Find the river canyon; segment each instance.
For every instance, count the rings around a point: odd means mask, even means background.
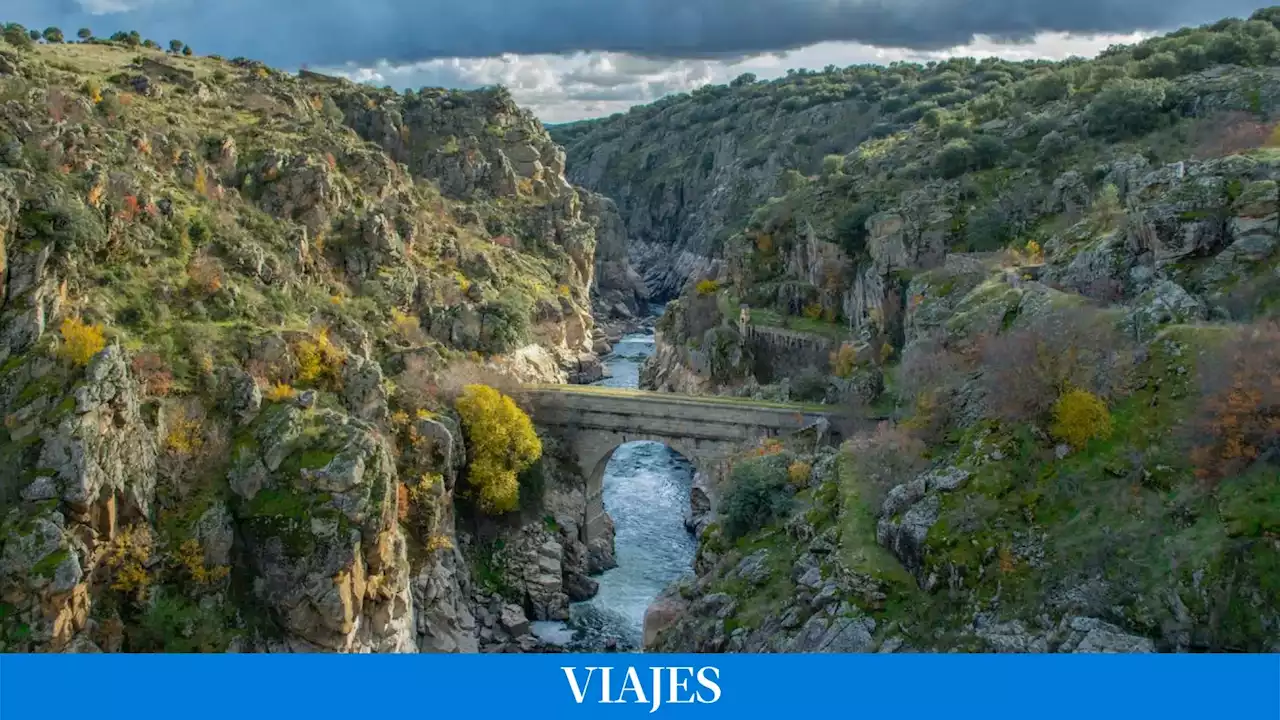
[[[534,622],[534,631],[542,640],[572,650],[638,650],[641,645],[641,631],[645,610],[666,586],[689,572],[697,543],[683,525],[694,470],[685,458],[660,443],[636,441],[617,448],[606,469],[604,479],[604,506],[615,522],[617,567],[599,575],[599,593],[593,598],[573,605],[569,622]],[[651,328],[624,336],[604,360],[609,375],[595,385],[622,388],[638,388],[640,367],[654,351],[654,336]]]

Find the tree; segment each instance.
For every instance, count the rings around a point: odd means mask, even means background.
[[[973,138],[971,142],[974,153],[974,160],[978,169],[985,169],[997,166],[1007,155],[1007,148],[1003,140],[997,136],[981,134]]]
[[[788,478],[788,470],[794,458],[787,452],[740,460],[731,470],[729,486],[725,494],[723,530],[727,539],[734,540],[761,529],[785,516],[792,503],[792,490]]]
[[[967,140],[957,139],[947,143],[937,157],[935,162],[938,171],[945,179],[952,179],[964,174],[975,164],[976,155],[971,144]]]
[[[78,30],[77,35],[78,38],[83,41],[87,41],[93,37],[92,30],[87,27],[83,27]]]
[[[182,49],[182,55],[189,57],[193,55],[193,49],[188,45],[184,45]]]
[[[64,43],[64,37],[63,33],[59,28],[52,26],[45,28],[42,34],[44,40],[49,43]]]
[[[466,386],[454,406],[461,417],[468,447],[469,464],[467,476],[468,482],[476,493],[480,510],[490,513],[503,513],[515,510],[519,505],[519,475],[541,458],[542,446],[529,417],[510,398],[490,386],[476,384]]]
[[[136,31],[118,31],[109,38],[114,42],[119,42],[131,47],[135,47],[142,44],[141,34]]]
[[[3,37],[6,42],[16,47],[23,49],[32,47],[32,41],[25,27],[19,24],[12,23],[4,26]]]
[[[1071,88],[1069,80],[1062,73],[1052,72],[1029,79],[1020,89],[1019,93],[1024,100],[1034,105],[1041,105],[1061,99],[1068,95]]]
[[[175,54],[181,53],[186,44],[180,40],[174,39],[169,42],[169,51]]]
[[[1117,140],[1146,133],[1158,127],[1163,120],[1167,94],[1168,82],[1156,79],[1140,80],[1129,78],[1121,78],[1110,83],[1092,100],[1086,109],[1085,117],[1090,133]]]
[[[42,39],[42,32],[38,30],[33,29],[28,32],[29,38],[33,41],[38,41]]]
[[[1262,320],[1238,330],[1198,364],[1201,393],[1192,426],[1195,447],[1191,454],[1197,476],[1203,480],[1215,483],[1246,471],[1253,465],[1263,463],[1280,464],[1280,322]]]
[[[1039,317],[1025,325],[986,340],[982,348],[982,382],[987,406],[994,418],[1010,423],[1036,423],[1048,418],[1059,398],[1072,391],[1085,391],[1103,400],[1116,396],[1123,388],[1134,356],[1116,328],[1108,320],[1106,314],[1076,306]]]
[[[756,75],[748,72],[740,75],[732,81],[731,80],[730,86],[736,88],[755,83],[757,79]]]
[[[1178,59],[1172,52],[1161,52],[1151,56],[1139,65],[1139,74],[1147,78],[1163,78],[1170,79],[1178,76],[1182,71]]]

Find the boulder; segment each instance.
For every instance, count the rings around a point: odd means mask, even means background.
[[[677,594],[668,592],[656,599],[646,610],[643,622],[643,648],[648,649],[654,648],[659,635],[672,626],[687,612],[688,602]]]

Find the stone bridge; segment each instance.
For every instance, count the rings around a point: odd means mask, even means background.
[[[762,402],[735,398],[695,396],[579,385],[537,385],[524,388],[525,399],[537,426],[561,439],[574,453],[586,480],[587,501],[582,540],[587,543],[601,531],[604,520],[603,473],[615,449],[623,444],[636,441],[655,441],[666,445],[686,458],[699,472],[710,473],[728,457],[765,438],[788,434],[817,424],[826,426],[829,440],[835,443],[836,422],[820,423],[832,418],[834,408]]]

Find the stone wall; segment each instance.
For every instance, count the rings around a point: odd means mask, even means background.
[[[825,337],[782,328],[757,326],[748,324],[741,329],[745,343],[755,361],[754,373],[758,382],[769,383],[794,374],[799,371],[811,368],[824,373],[828,368],[830,355],[839,345],[833,340]]]

